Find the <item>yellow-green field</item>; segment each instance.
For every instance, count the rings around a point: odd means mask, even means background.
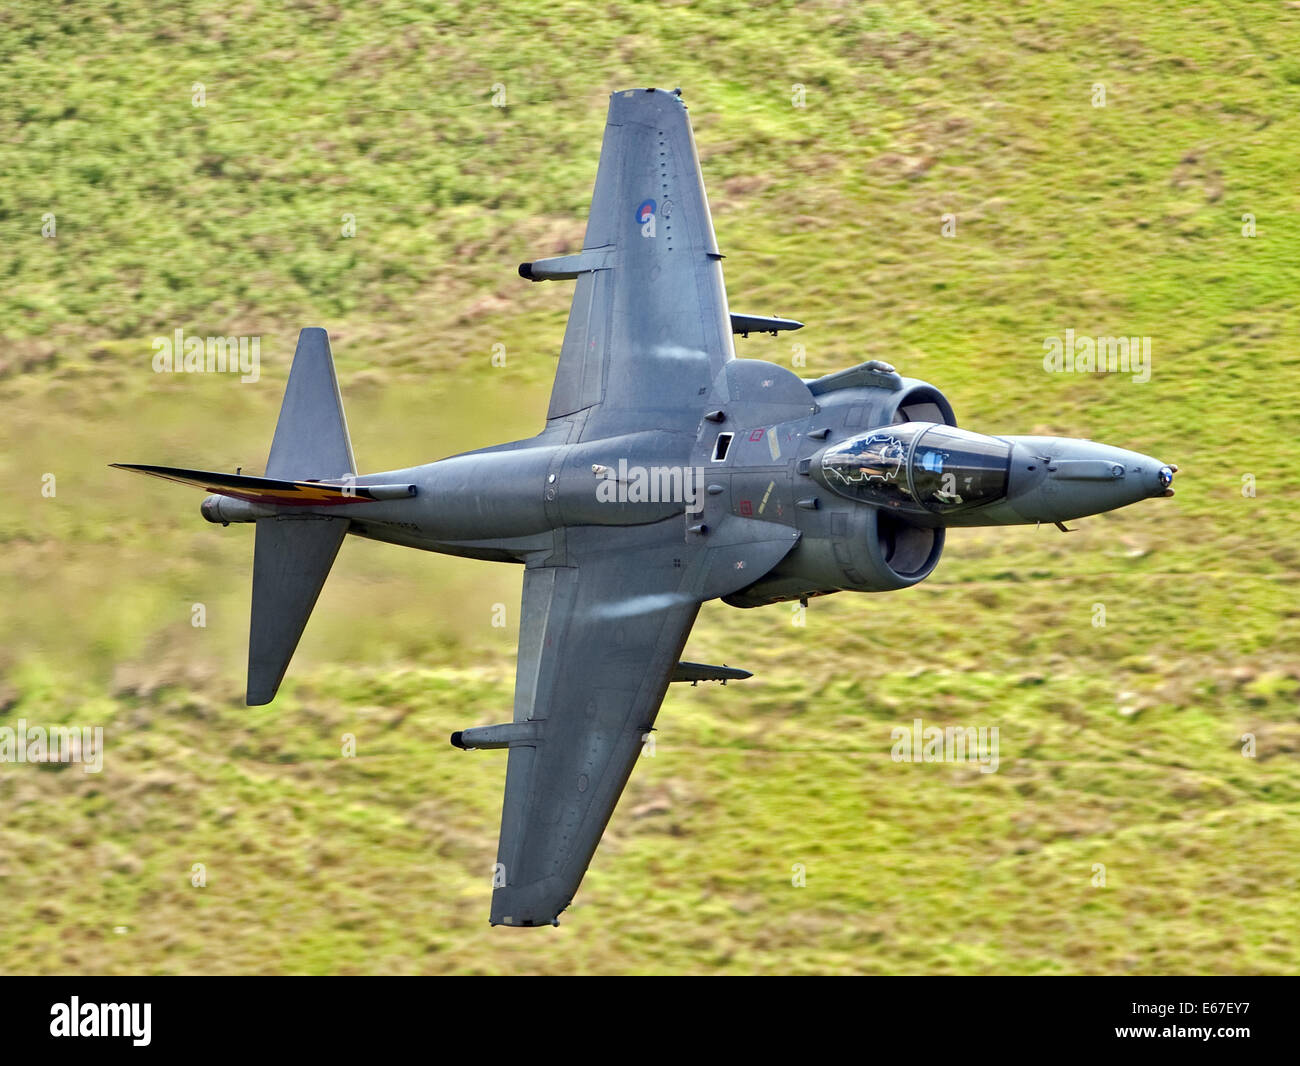
[[[0,763],[0,971],[8,973],[1295,973],[1300,966],[1300,479],[1294,459],[1300,430],[1300,4],[1275,2],[943,3],[670,4],[122,3],[9,6],[0,25],[0,721],[104,727],[104,768]],[[801,334],[737,340],[739,354],[792,365],[809,378],[874,357],[940,386],[970,429],[1092,437],[1180,464],[1176,496],[1084,521],[1067,537],[1052,529],[956,530],[932,579],[901,594],[814,599],[802,627],[788,605],[741,612],[714,602],[703,609],[686,657],[753,669],[745,683],[670,689],[652,756],[642,759],[574,904],[557,930],[492,929],[486,924],[505,758],[451,749],[450,731],[510,716],[520,571],[353,540],[344,546],[279,698],[267,708],[242,706],[253,531],[203,523],[197,494],[107,469],[114,460],[261,472],[299,326],[329,328],[361,469],[386,470],[538,431],[571,297],[568,286],[522,282],[516,264],[580,247],[609,91],[637,85],[682,86],[701,152],[733,310],[802,318]],[[261,337],[261,379],[153,372],[153,339],[185,333]],[[1152,337],[1152,378],[1045,373],[1044,340],[1065,333]],[[891,760],[891,730],[915,720],[999,728],[999,768]]]

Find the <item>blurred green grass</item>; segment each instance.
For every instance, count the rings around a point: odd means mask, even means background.
[[[6,972],[574,972],[1279,973],[1296,971],[1300,638],[1293,451],[1300,423],[1296,144],[1300,10],[1285,4],[1069,5],[769,3],[736,18],[725,4],[498,5],[468,13],[455,4],[177,4],[165,17],[130,1],[62,8],[20,3],[0,15],[0,491],[0,722],[103,724],[108,744],[104,773],[0,763],[0,968]],[[299,326],[329,328],[362,469],[388,469],[535,432],[543,416],[570,291],[520,282],[517,262],[579,247],[609,91],[637,84],[680,85],[691,108],[734,310],[799,316],[809,377],[876,356],[939,385],[971,428],[1091,436],[1179,463],[1178,496],[1055,530],[956,530],[935,576],[906,593],[814,600],[802,628],[786,605],[747,613],[706,605],[686,654],[754,669],[755,679],[723,688],[673,686],[661,714],[654,758],[643,758],[562,929],[522,934],[485,925],[505,760],[453,751],[450,730],[502,719],[511,704],[519,571],[348,542],[275,705],[241,706],[252,538],[201,523],[197,497],[107,470],[110,460],[261,470]],[[1065,331],[1153,337],[1153,380],[1044,374],[1042,341]],[[262,337],[262,380],[152,373],[153,338],[174,331]],[[928,725],[997,725],[1001,768],[892,762],[890,730],[919,716]],[[791,339],[749,338],[740,354],[791,364]],[[940,237],[942,214],[957,214],[957,238]]]

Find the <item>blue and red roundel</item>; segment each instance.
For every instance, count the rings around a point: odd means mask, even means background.
[[[656,211],[657,205],[655,199],[646,199],[636,208],[635,220],[638,225],[642,225],[652,217],[653,217]]]

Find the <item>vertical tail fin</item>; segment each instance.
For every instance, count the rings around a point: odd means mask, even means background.
[[[278,517],[257,519],[249,648],[247,704],[264,705],[274,698],[350,523],[346,518],[315,517],[299,518]],[[327,333],[318,327],[301,330],[266,469],[267,478],[299,481],[339,477],[356,471]]]
[[[327,334],[322,328],[306,328],[301,330],[265,473],[265,477],[292,480],[335,478],[356,472],[355,464]]]
[[[111,465],[207,489],[216,495],[203,502],[203,517],[218,523],[256,521],[247,694],[248,705],[268,704],[274,697],[350,524],[348,518],[320,514],[320,510],[360,500],[395,499],[416,494],[415,485],[343,487],[337,483],[357,473],[327,334],[320,328],[301,329],[264,477],[140,464]],[[231,515],[222,510],[222,501],[233,505],[241,500],[263,505]]]

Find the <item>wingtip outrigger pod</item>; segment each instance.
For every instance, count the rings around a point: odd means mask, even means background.
[[[796,320],[773,316],[746,315],[732,312],[730,316],[732,332],[745,338],[752,332],[770,334],[774,337],[778,332],[802,329],[805,324]]]
[[[720,666],[684,661],[677,664],[670,678],[670,682],[689,682],[695,686],[701,681],[711,681],[720,682],[724,685],[730,680],[741,680],[753,677],[752,672],[737,668],[732,668],[725,665]]]

